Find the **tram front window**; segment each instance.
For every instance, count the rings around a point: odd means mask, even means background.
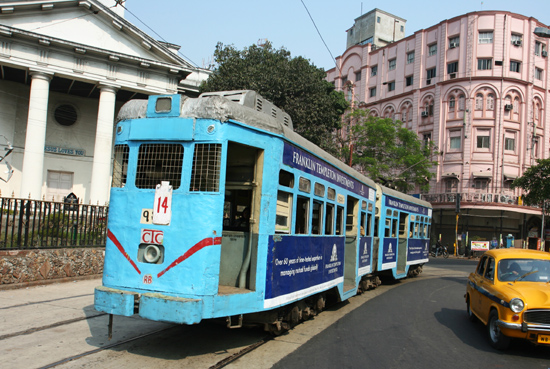
[[[251,215],[250,213],[251,195],[251,191],[245,190],[226,190],[225,196],[224,211],[223,229],[228,230],[248,232],[249,230],[249,223]]]

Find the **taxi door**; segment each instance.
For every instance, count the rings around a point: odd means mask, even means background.
[[[495,260],[491,257],[487,257],[485,269],[483,276],[481,279],[481,284],[477,285],[480,287],[479,290],[480,295],[479,304],[478,314],[482,321],[487,322],[492,301],[491,297],[494,293],[495,264]]]
[[[480,314],[480,309],[481,303],[482,293],[479,291],[483,284],[483,277],[487,260],[487,256],[483,256],[478,264],[475,272],[471,274],[469,278],[471,283],[470,288],[470,307],[476,314]]]

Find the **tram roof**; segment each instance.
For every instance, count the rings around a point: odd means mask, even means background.
[[[254,91],[245,90],[227,91],[201,94],[198,98],[189,98],[182,95],[180,110],[180,118],[212,119],[224,122],[231,121],[282,136],[289,142],[301,147],[372,188],[380,187],[383,193],[420,205],[431,208],[430,203],[378,184],[358,171],[347,165],[298,134],[293,129],[292,122],[289,115],[266,100]],[[117,117],[117,122],[121,120],[147,118],[147,100],[131,100],[121,108]]]
[[[380,185],[379,186],[384,194],[397,198],[416,204],[429,208],[432,208],[432,205],[428,202],[412,196],[405,194],[393,189]]]

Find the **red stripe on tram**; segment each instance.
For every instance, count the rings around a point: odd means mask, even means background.
[[[173,262],[164,270],[157,275],[158,279],[170,269],[182,262],[191,256],[205,247],[213,245],[217,245],[221,244],[221,237],[217,237],[215,238],[206,238],[200,241],[193,246],[186,252],[181,256],[179,257]]]
[[[131,264],[138,273],[138,274],[142,274],[141,273],[137,266],[124,249],[120,243],[111,231],[108,228],[108,234],[107,232],[108,237],[115,245],[118,249],[123,255]]]

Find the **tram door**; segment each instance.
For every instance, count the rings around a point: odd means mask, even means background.
[[[376,196],[375,211],[373,240],[372,255],[372,273],[378,271],[379,265],[380,228],[381,206],[381,201],[380,190],[378,187]]]
[[[357,265],[357,258],[358,236],[359,223],[358,219],[359,209],[359,200],[352,197],[348,197],[347,202],[346,213],[345,253],[344,278],[344,292],[356,287]]]
[[[261,197],[261,186],[263,166],[263,150],[233,142],[228,143],[223,220],[223,228],[221,250],[219,282],[219,293],[231,293],[231,287],[242,289],[255,290],[258,239]]]
[[[409,214],[400,211],[399,218],[399,225],[398,244],[397,267],[397,273],[404,273],[406,269],[407,249],[408,245],[409,233]]]

